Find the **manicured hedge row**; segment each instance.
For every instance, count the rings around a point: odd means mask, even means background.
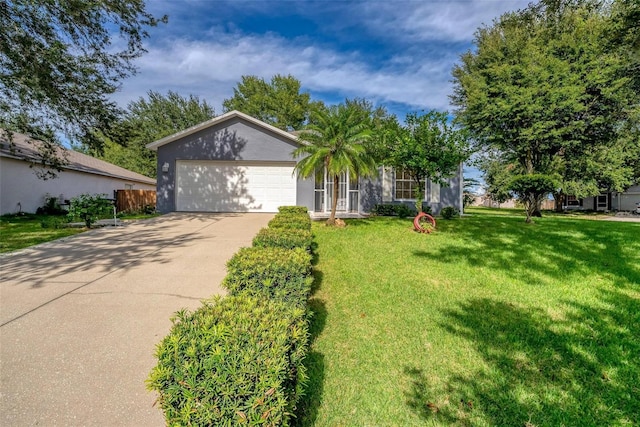
[[[159,345],[156,352],[159,362],[152,372],[148,381],[149,388],[159,391],[159,403],[164,412],[167,425],[208,425],[212,426],[249,425],[287,426],[306,379],[303,361],[307,351],[308,329],[305,310],[291,307],[282,302],[239,295],[205,302],[201,308],[190,314],[183,311],[176,314],[171,332]]]
[[[254,240],[255,247],[241,249],[227,263],[228,273],[222,284],[229,290],[229,296],[204,302],[202,307],[192,313],[181,311],[176,314],[171,332],[159,345],[156,354],[159,363],[153,370],[148,381],[148,388],[158,391],[160,404],[164,412],[167,425],[219,425],[223,426],[242,425],[288,426],[306,380],[303,360],[308,350],[308,328],[307,303],[311,286],[311,223],[305,207],[282,207],[267,229],[263,229]]]
[[[288,302],[293,305],[301,305],[305,307],[311,285],[311,281],[309,277],[311,272],[311,256],[306,250],[299,248],[294,249],[253,247],[240,249],[227,263],[228,274],[221,284],[233,295],[245,292],[252,295],[280,299]]]
[[[310,231],[311,227],[311,222],[310,218],[308,214],[294,213],[278,213],[268,224],[268,228],[291,229],[298,229]]]
[[[278,209],[279,213],[287,214],[290,213],[302,214],[306,215],[308,214],[308,210],[306,206],[280,206]]]
[[[310,231],[301,229],[267,228],[262,228],[253,239],[253,247],[276,247],[289,249],[302,248],[308,251],[310,250],[312,242],[312,235]]]

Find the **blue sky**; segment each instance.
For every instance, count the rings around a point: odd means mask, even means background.
[[[520,0],[388,1],[349,2],[345,1],[227,1],[209,0],[147,0],[149,10],[156,15],[169,14],[169,23],[151,30],[151,37],[146,40],[147,54],[137,60],[139,74],[126,80],[114,99],[123,106],[153,90],[165,93],[170,89],[185,96],[192,94],[208,101],[218,114],[222,113],[222,101],[230,96],[242,75],[257,75],[268,80],[275,74],[291,74],[300,80],[304,91],[310,92],[312,97],[331,104],[355,97],[367,98],[378,105],[383,105],[402,119],[407,112],[425,109],[452,110],[447,96],[451,93],[451,70],[461,54],[472,47],[473,31],[506,11],[525,7],[528,2]]]

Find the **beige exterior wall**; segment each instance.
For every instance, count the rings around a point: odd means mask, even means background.
[[[156,185],[152,185],[116,178],[69,170],[65,170],[59,173],[57,178],[46,180],[39,179],[26,162],[0,156],[0,215],[21,212],[33,213],[44,204],[44,198],[47,193],[56,197],[62,195],[64,199],[70,199],[84,193],[97,194],[106,194],[112,199],[114,190],[131,188],[135,189],[156,190]]]

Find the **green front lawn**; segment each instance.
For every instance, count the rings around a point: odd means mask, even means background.
[[[67,221],[65,216],[58,217],[43,215],[26,214],[24,215],[10,215],[0,216],[0,253],[8,252],[21,249],[41,243],[80,233],[87,230],[80,228],[68,228],[63,226]]]
[[[45,215],[26,214],[22,215],[8,215],[0,216],[0,253],[13,251],[57,239],[77,234],[87,230],[85,227],[77,228],[73,228],[67,227],[68,219],[66,216],[57,216]],[[153,214],[129,213],[117,216],[119,219],[124,221],[131,220],[148,219],[159,215],[160,214]],[[113,217],[105,216],[104,219],[110,219]]]
[[[384,426],[467,425],[481,426],[640,425],[640,224],[599,221],[553,216],[537,219],[527,226],[520,211],[509,212],[481,209],[462,219],[438,222],[438,231],[428,236],[412,232],[410,219],[380,218],[348,221],[348,228],[337,229],[314,224],[317,246],[316,282],[320,285],[311,302],[314,313],[312,345],[308,361],[310,377],[307,394],[301,403],[300,425],[309,426]]]

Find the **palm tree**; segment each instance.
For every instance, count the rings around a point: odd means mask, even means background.
[[[319,108],[312,113],[311,122],[299,136],[302,141],[302,145],[294,151],[293,156],[301,158],[296,165],[296,169],[301,177],[306,178],[314,175],[316,171],[326,167],[327,172],[333,179],[333,193],[330,217],[326,224],[334,226],[339,192],[339,176],[347,171],[351,178],[355,179],[359,176],[367,177],[377,174],[377,166],[373,157],[364,143],[370,139],[371,131],[368,121],[356,106],[341,104],[328,107]]]

